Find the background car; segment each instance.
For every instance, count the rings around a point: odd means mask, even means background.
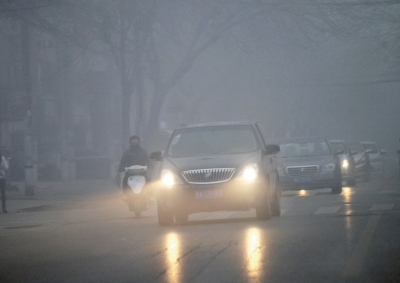
[[[354,161],[355,165],[355,170],[356,178],[362,179],[363,182],[369,182],[371,178],[371,172],[370,167],[369,154],[367,154],[371,152],[371,149],[365,150],[364,149],[360,143],[361,142],[355,141],[347,141],[345,142],[347,146],[353,153],[356,152],[353,156]]]
[[[377,177],[379,178],[383,178],[385,174],[384,161],[384,155],[388,152],[384,149],[380,149],[377,144],[376,142],[370,141],[362,141],[360,142],[364,150],[368,150],[369,157],[371,168],[371,173]]]
[[[332,188],[332,193],[339,194],[342,192],[342,180],[339,157],[332,150],[328,142],[325,138],[296,138],[283,141],[279,143],[281,151],[277,154],[278,160],[278,165],[279,183],[281,191],[294,190],[312,190],[326,188]]]
[[[349,150],[349,149],[343,140],[329,140],[329,142],[334,152],[340,151],[344,152],[338,155],[340,159],[341,165],[342,180],[346,181],[346,185],[351,186],[357,185],[356,184],[356,177],[355,162],[353,158],[353,155],[357,153],[355,151],[353,152]]]

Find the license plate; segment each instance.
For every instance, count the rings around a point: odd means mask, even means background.
[[[312,183],[313,181],[314,180],[310,177],[296,177],[295,179],[294,177],[294,182],[297,183]]]
[[[222,198],[222,189],[218,190],[196,190],[195,193],[195,198],[197,199],[201,199],[218,198]]]

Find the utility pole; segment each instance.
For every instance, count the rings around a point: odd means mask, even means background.
[[[21,44],[22,44],[23,68],[25,92],[26,115],[25,128],[25,194],[27,196],[33,196],[34,194],[35,181],[34,154],[34,150],[32,136],[32,89],[31,76],[30,39],[30,34],[29,27],[24,23],[22,23]]]

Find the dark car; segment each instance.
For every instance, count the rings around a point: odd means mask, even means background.
[[[191,125],[178,128],[173,132],[163,157],[161,152],[154,152],[150,155],[151,159],[161,161],[160,181],[156,183],[157,189],[157,199],[158,221],[160,225],[171,225],[174,221],[183,222],[188,221],[188,215],[192,213],[213,211],[247,210],[255,208],[258,219],[268,219],[272,216],[280,216],[280,196],[277,186],[277,170],[275,154],[279,151],[279,146],[274,144],[267,145],[265,135],[259,123],[247,122],[222,122],[214,123]]]
[[[373,151],[371,149],[365,150],[360,143],[361,142],[353,141],[347,141],[345,142],[349,149],[354,153],[353,157],[355,164],[355,168],[356,178],[358,178],[362,179],[362,181],[366,182],[370,181],[371,177],[371,167],[369,157],[369,153]]]
[[[329,140],[329,142],[334,152],[339,151],[343,151],[343,153],[339,154],[340,162],[342,177],[343,180],[346,181],[346,185],[351,186],[357,185],[356,184],[356,169],[355,162],[353,156],[358,153],[355,151],[351,151],[344,141],[342,140]]]
[[[296,190],[312,190],[326,188],[332,188],[332,193],[339,194],[342,192],[342,180],[339,156],[343,151],[334,152],[326,139],[317,137],[319,138],[295,138],[282,141],[279,145],[281,150],[277,156],[278,160],[279,184],[281,191]]]

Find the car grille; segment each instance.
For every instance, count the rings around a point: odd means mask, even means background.
[[[232,168],[214,168],[212,169],[204,169],[184,171],[183,170],[182,174],[184,178],[188,183],[195,184],[203,184],[218,183],[225,182],[231,179],[236,169]]]
[[[318,166],[316,165],[312,165],[314,166],[304,166],[288,167],[287,170],[288,174],[292,176],[308,176],[316,174],[318,170]]]

